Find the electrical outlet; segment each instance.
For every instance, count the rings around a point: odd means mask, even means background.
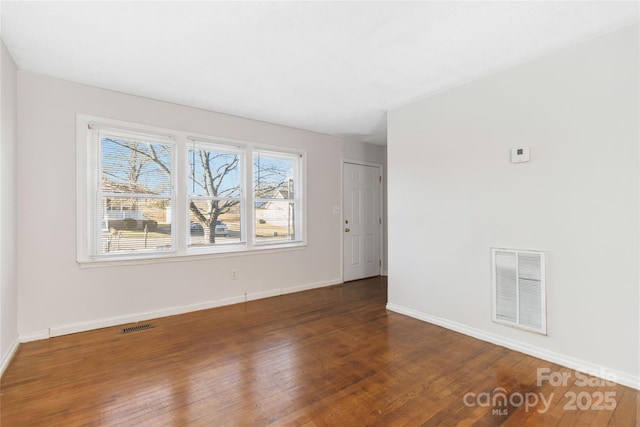
[[[238,270],[236,269],[232,269],[231,272],[231,279],[234,280],[238,279]]]

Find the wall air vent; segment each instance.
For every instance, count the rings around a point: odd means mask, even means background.
[[[493,312],[493,321],[546,335],[546,306],[545,283],[545,252],[510,249],[492,248],[492,264]]]
[[[149,323],[146,324],[138,325],[121,329],[120,330],[120,334],[125,334],[142,330],[153,328],[155,327],[153,324]]]

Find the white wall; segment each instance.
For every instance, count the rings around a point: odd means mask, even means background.
[[[341,204],[341,165],[344,140],[319,134],[205,111],[76,84],[19,71],[18,76],[18,113],[19,138],[18,157],[18,216],[19,331],[23,340],[46,337],[50,328],[53,335],[136,319],[243,300],[245,292],[251,299],[309,287],[322,286],[341,282],[340,260],[341,242],[340,215],[333,214],[333,207]],[[305,249],[156,264],[82,269],[76,263],[75,193],[76,189],[75,156],[75,113],[82,113],[179,130],[268,144],[306,149],[308,154],[308,245]],[[239,279],[231,281],[231,269],[238,269]],[[367,147],[361,155],[369,160]]]
[[[388,136],[389,202],[389,308],[573,367],[592,369],[603,367],[616,373],[620,382],[638,386],[639,306],[639,83],[638,25],[597,38],[389,112]],[[490,247],[537,249],[547,251],[548,336],[537,335],[491,322]],[[520,146],[531,146],[531,162],[522,164],[509,164],[509,149]]]
[[[17,346],[17,297],[16,234],[15,229],[16,219],[15,162],[16,158],[17,128],[17,68],[4,43],[0,40],[1,83],[0,92],[1,96],[0,175],[0,374],[3,372]]]

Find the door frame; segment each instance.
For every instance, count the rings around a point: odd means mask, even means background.
[[[341,175],[340,204],[341,208],[340,217],[340,241],[341,245],[340,252],[341,256],[340,257],[341,279],[344,284],[344,230],[344,182],[344,164],[351,164],[378,168],[377,169],[381,178],[379,185],[379,195],[380,199],[379,208],[379,214],[380,222],[378,230],[379,234],[379,247],[380,258],[379,275],[383,274],[383,267],[385,262],[383,249],[384,247],[384,225],[385,219],[383,215],[384,211],[383,184],[385,178],[383,174],[383,164],[370,162],[348,159],[342,158],[340,171]]]

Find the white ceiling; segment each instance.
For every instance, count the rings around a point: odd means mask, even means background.
[[[196,107],[379,144],[386,144],[386,111],[396,107],[638,21],[638,2],[219,2],[2,2],[2,37],[20,69],[90,85]]]

